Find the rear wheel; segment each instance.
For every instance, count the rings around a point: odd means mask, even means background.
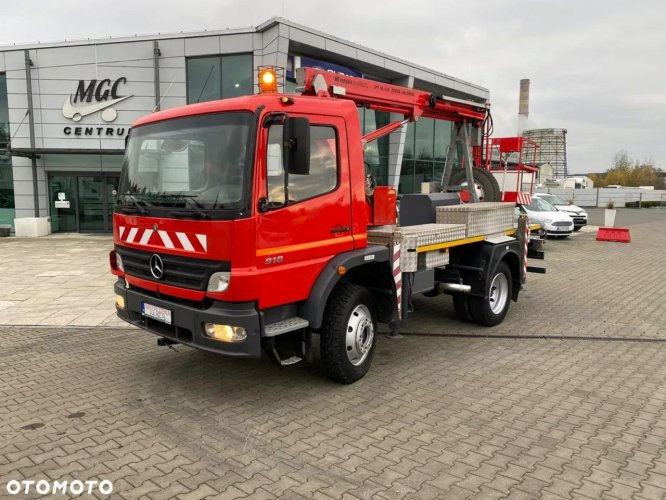
[[[470,309],[475,322],[481,325],[488,326],[494,326],[502,322],[508,311],[510,304],[512,293],[512,274],[506,262],[500,262],[495,269],[491,276],[486,293],[487,297],[470,297]]]
[[[343,284],[336,287],[331,294],[325,309],[320,339],[321,359],[326,374],[331,380],[342,383],[349,384],[363,377],[369,370],[373,356],[376,343],[376,323],[373,300],[368,290],[360,286]]]
[[[471,312],[470,303],[470,297],[466,295],[458,294],[453,296],[453,303],[455,312],[459,320],[467,322],[475,322]]]
[[[480,168],[473,168],[474,189],[480,202],[493,202],[500,201],[500,190],[498,182],[493,175],[489,172]],[[465,169],[453,172],[450,182],[452,186],[460,186],[467,187],[467,179]]]

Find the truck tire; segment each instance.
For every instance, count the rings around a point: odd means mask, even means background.
[[[510,305],[512,294],[512,274],[507,263],[502,261],[497,266],[491,275],[486,293],[489,298],[470,297],[470,308],[474,321],[480,325],[487,326],[494,326],[500,324],[504,319],[508,311]]]
[[[376,317],[372,297],[368,290],[360,286],[348,284],[340,284],[332,292],[326,305],[320,336],[321,359],[325,373],[333,381],[346,384],[350,384],[363,377],[370,368],[376,343]]]
[[[465,322],[475,322],[471,312],[470,303],[470,297],[466,295],[461,294],[453,295],[453,303],[455,312],[458,319]]]
[[[472,168],[475,186],[481,202],[493,202],[500,201],[500,190],[498,182],[492,174],[480,168]],[[458,170],[452,174],[450,182],[451,186],[466,186],[467,179],[465,170]]]

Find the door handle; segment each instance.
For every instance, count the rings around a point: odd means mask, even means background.
[[[330,230],[330,232],[335,234],[336,233],[347,232],[351,230],[352,229],[348,226],[336,226]]]

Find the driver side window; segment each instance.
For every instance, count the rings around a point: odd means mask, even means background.
[[[274,125],[269,128],[266,163],[267,167],[266,177],[267,179],[267,193],[269,205],[272,207],[285,205],[285,175],[283,163],[282,137],[283,131],[283,125]]]
[[[306,175],[289,174],[288,181],[289,204],[294,203],[315,197],[333,191],[338,185],[337,138],[335,128],[328,126],[312,126],[310,136],[310,172]],[[282,141],[283,125],[274,125],[269,128],[266,163],[267,191],[269,206],[275,207],[285,205],[285,175],[282,151]]]

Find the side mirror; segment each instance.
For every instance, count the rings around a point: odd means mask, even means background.
[[[308,175],[310,166],[310,123],[308,118],[301,118],[287,117],[283,127],[283,158],[289,174],[302,175]]]
[[[127,149],[127,148],[129,141],[131,131],[131,127],[130,129],[128,129],[127,135],[125,137],[124,141],[125,145],[125,149]]]

